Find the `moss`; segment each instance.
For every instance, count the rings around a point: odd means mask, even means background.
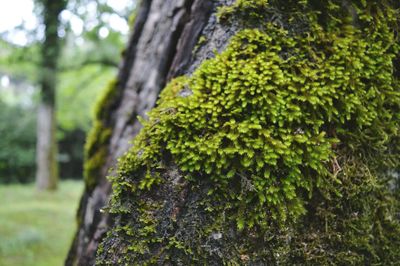
[[[106,125],[107,118],[112,108],[113,108],[116,94],[116,88],[117,84],[116,81],[111,81],[95,106],[95,118],[93,126],[87,137],[84,152],[85,161],[84,166],[84,175],[86,187],[90,190],[94,188],[97,183],[98,177],[102,175],[100,171],[103,166],[106,162],[106,158],[108,154],[108,146],[112,132],[112,129]]]
[[[244,16],[248,19],[252,20],[257,21],[264,18],[264,13],[270,6],[268,0],[236,0],[232,5],[219,7],[217,12],[217,16],[221,21],[227,20],[232,17]]]
[[[197,262],[218,261],[224,264],[259,263],[263,262],[286,264],[301,263],[315,265],[389,264],[400,259],[400,225],[394,214],[398,209],[398,203],[387,187],[387,171],[400,165],[399,152],[391,146],[399,141],[400,94],[394,61],[399,57],[399,46],[391,28],[397,23],[396,12],[383,2],[354,2],[345,15],[340,1],[327,1],[322,4],[304,1],[289,1],[294,10],[302,10],[302,14],[292,13],[307,24],[306,30],[296,32],[287,30],[279,24],[266,22],[256,28],[243,29],[233,37],[225,51],[202,63],[192,76],[179,77],[170,82],[161,94],[157,107],[151,111],[142,131],[135,139],[133,148],[120,160],[118,174],[114,179],[114,189],[110,212],[120,217],[120,224],[109,235],[108,239],[117,239],[119,245],[125,246],[122,261],[128,264],[141,262],[151,264],[162,256],[164,261]],[[175,163],[197,197],[187,201],[197,208],[186,207],[187,217],[171,228],[185,228],[186,235],[192,226],[198,231],[189,239],[183,235],[160,233],[161,223],[175,224],[174,218],[164,214],[166,201],[171,199],[160,197],[153,207],[138,204],[143,198],[157,200],[152,193],[173,183],[166,172],[171,162]],[[266,1],[237,1],[235,5],[225,8],[224,16],[248,15],[260,20],[258,8],[253,10],[254,3],[265,8],[273,7]],[[210,234],[217,240],[220,234],[224,236],[222,244],[215,244],[220,254],[213,254],[203,243],[210,242]],[[354,10],[359,27],[355,27]]]
[[[96,121],[92,129],[89,133],[87,141],[85,147],[85,158],[84,171],[85,183],[88,189],[92,189],[97,183],[97,179],[102,174],[100,173],[101,169],[106,162],[106,158],[108,153],[108,147],[107,145],[111,136],[111,129],[103,127],[102,122]]]
[[[193,49],[193,53],[197,53],[202,46],[207,42],[207,38],[203,35],[201,36],[200,37],[196,45]]]
[[[95,120],[106,120],[105,118],[109,115],[110,111],[114,105],[115,97],[117,94],[117,89],[116,91],[117,84],[117,80],[111,80],[105,89],[103,93],[97,102],[94,109],[94,114]]]

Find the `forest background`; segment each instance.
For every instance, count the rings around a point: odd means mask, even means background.
[[[59,16],[60,24],[57,31],[60,42],[61,52],[58,60],[56,98],[56,137],[58,146],[57,159],[61,181],[57,191],[38,191],[34,185],[36,169],[37,113],[40,98],[40,73],[41,50],[44,40],[45,28],[43,22],[43,2],[30,0],[17,0],[6,3],[0,11],[0,197],[0,265],[62,265],[75,230],[75,216],[79,198],[82,194],[83,152],[87,132],[91,128],[93,108],[97,98],[117,72],[121,52],[128,35],[130,22],[135,7],[134,0],[113,1],[107,0],[70,0]]]

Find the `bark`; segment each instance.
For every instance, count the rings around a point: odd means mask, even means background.
[[[41,48],[41,57],[40,77],[41,95],[38,113],[37,134],[37,168],[36,177],[37,189],[42,190],[47,189],[52,190],[57,188],[58,177],[56,130],[55,105],[56,103],[55,94],[57,83],[57,64],[60,52],[60,40],[58,36],[58,29],[60,22],[58,17],[61,12],[66,6],[66,1],[62,0],[54,1],[49,1],[45,0],[41,2],[43,6],[43,14],[45,29],[45,40]]]
[[[37,151],[37,157],[36,155],[37,162],[36,185],[39,190],[50,189],[56,189],[58,180],[57,176],[57,169],[56,154],[57,156],[55,133],[55,113],[54,106],[49,105],[45,103],[41,103],[38,110]]]
[[[117,93],[114,100],[116,108],[109,112],[109,116],[106,123],[112,128],[112,134],[108,149],[107,159],[97,180],[97,184],[93,190],[87,189],[82,197],[78,213],[79,227],[68,255],[65,265],[94,265],[95,254],[99,243],[112,222],[109,215],[100,211],[107,203],[111,190],[111,185],[105,176],[114,174],[110,169],[116,165],[117,159],[131,147],[130,142],[142,127],[136,117],[145,115],[155,104],[159,93],[169,79],[184,72],[189,66],[190,55],[206,23],[213,6],[211,2],[206,0],[186,1],[176,1],[150,0],[143,1],[138,11],[134,26],[119,72],[117,82]],[[218,35],[227,35],[222,30]],[[203,51],[203,58],[207,57]]]

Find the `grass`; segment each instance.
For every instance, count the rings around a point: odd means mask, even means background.
[[[38,192],[33,185],[0,185],[0,266],[51,266],[64,265],[64,261],[76,227],[75,214],[78,206],[78,202],[83,189],[83,183],[78,181],[63,181],[60,185],[59,190],[55,192]]]

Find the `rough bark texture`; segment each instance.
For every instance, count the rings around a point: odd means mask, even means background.
[[[379,151],[387,151],[390,155],[387,162],[382,154],[361,144],[354,148],[353,143],[364,142],[353,124],[358,118],[358,111],[350,114],[355,116],[354,122],[342,123],[338,113],[336,126],[343,128],[338,134],[336,128],[327,122],[321,128],[328,136],[326,139],[318,133],[313,139],[321,138],[298,153],[317,150],[323,146],[333,150],[329,158],[328,150],[320,154],[316,164],[309,154],[300,157],[298,180],[311,179],[312,188],[295,188],[296,198],[291,195],[285,199],[285,192],[278,195],[284,197],[280,206],[268,205],[262,193],[283,185],[280,180],[284,180],[291,171],[284,163],[285,152],[277,156],[281,162],[268,164],[263,158],[255,163],[256,159],[246,161],[243,150],[237,150],[229,163],[212,161],[217,165],[225,163],[235,170],[231,175],[229,169],[223,169],[219,176],[211,176],[206,164],[183,170],[184,163],[196,156],[209,163],[207,155],[194,143],[180,154],[168,142],[179,144],[182,132],[200,141],[206,135],[212,143],[220,128],[208,123],[213,116],[206,112],[197,119],[204,119],[207,126],[197,133],[185,131],[197,122],[191,117],[190,103],[178,101],[194,95],[189,85],[208,84],[196,92],[203,95],[201,106],[194,107],[193,113],[207,105],[209,99],[221,102],[234,90],[226,84],[227,79],[245,90],[244,108],[235,114],[220,113],[221,127],[230,133],[229,122],[233,127],[247,119],[246,115],[259,114],[253,100],[270,94],[272,98],[265,110],[288,99],[278,100],[274,97],[291,86],[281,86],[273,83],[287,76],[275,75],[270,83],[251,85],[251,74],[267,76],[279,68],[285,69],[288,57],[297,68],[285,72],[289,76],[306,80],[309,74],[301,72],[311,65],[340,57],[342,51],[356,51],[369,45],[361,42],[356,48],[340,43],[335,53],[331,52],[339,38],[329,30],[342,22],[344,31],[359,23],[348,1],[332,0],[326,6],[318,1],[282,1],[143,0],[118,78],[116,91],[103,118],[103,127],[112,129],[107,146],[107,157],[94,186],[88,186],[81,201],[78,217],[79,229],[71,248],[66,265],[358,265],[392,261],[398,259],[397,246],[400,240],[393,232],[400,232],[392,193],[380,182],[387,177],[389,167],[398,167],[397,148],[387,149],[398,142],[397,132],[388,138],[367,125],[362,131],[386,140],[370,144]],[[166,105],[156,110],[159,117],[151,117],[138,146],[121,159],[118,171],[115,170],[117,161],[131,146],[130,142],[143,127],[135,117],[147,117],[146,113],[155,106],[159,93],[175,76],[186,75],[183,79],[176,79],[166,87]],[[302,112],[299,112],[299,124],[289,124],[290,137],[300,139],[312,127],[307,116],[313,107],[312,103],[298,104],[297,99],[291,100]],[[304,40],[311,31],[311,23],[331,23],[325,11],[332,15],[332,28],[326,27],[326,37],[333,37],[324,43],[318,30],[315,39],[309,38],[310,43],[315,42],[312,50]],[[289,121],[290,117],[283,117],[289,108],[281,107],[282,125],[264,117],[260,126],[253,128],[275,130]],[[107,205],[111,186],[105,178],[107,174],[116,177],[113,200],[104,213],[99,210]],[[167,119],[176,114],[178,106],[169,106],[168,101],[189,106],[181,120]],[[240,136],[238,147],[247,141],[250,143],[259,137],[257,130]],[[223,23],[217,19],[217,9],[221,5],[234,5],[219,17],[235,15]],[[230,143],[227,137],[209,153],[223,155]],[[267,173],[261,183],[270,183],[255,194],[259,168]],[[219,70],[201,63],[228,49],[227,54],[208,61],[219,65]],[[266,84],[275,86],[272,94],[268,91],[259,94],[250,91],[257,87],[261,92]],[[335,178],[317,181],[320,168]],[[330,144],[327,138],[342,138],[340,145]],[[360,84],[375,82],[374,78],[360,78]],[[395,103],[387,104],[390,113],[399,108]],[[256,71],[245,72],[246,64],[253,64]],[[344,97],[340,98],[338,107],[349,104]],[[226,87],[227,93],[221,97],[218,89]],[[344,37],[353,38],[356,32],[344,33]],[[254,147],[253,156],[257,157],[262,152]],[[395,117],[387,122],[398,127]],[[369,39],[369,32],[356,34]],[[262,139],[260,146],[267,146],[268,139]],[[283,145],[270,148],[271,152],[281,149]],[[242,97],[240,89],[232,100]],[[215,115],[226,106],[213,109]],[[229,50],[233,35],[235,48]],[[378,12],[379,19],[385,23],[385,17]],[[313,77],[306,81],[311,83],[320,77]],[[291,221],[291,215],[303,207]],[[228,120],[226,117],[238,118],[243,120]],[[304,65],[295,65],[304,58]],[[265,53],[268,56],[259,58],[258,55]],[[269,70],[269,63],[277,60]],[[363,53],[356,59],[364,60]],[[390,77],[388,83],[397,83]],[[330,80],[321,80],[330,86]],[[308,159],[313,165],[307,168]],[[279,220],[280,213],[286,217]],[[307,123],[301,124],[305,116]],[[235,102],[241,108],[242,102]],[[141,161],[142,156],[149,161]]]
[[[116,165],[117,159],[132,146],[130,142],[142,127],[136,118],[138,115],[143,116],[154,106],[160,91],[169,79],[184,71],[188,66],[191,52],[196,44],[213,6],[210,0],[182,1],[149,0],[142,2],[138,12],[133,30],[120,69],[117,80],[117,94],[113,100],[115,108],[110,111],[107,123],[113,130],[108,149],[107,160],[101,170],[101,174],[97,178],[96,185],[93,190],[87,189],[82,197],[78,213],[78,229],[66,261],[66,265],[93,265],[97,248],[111,222],[109,214],[99,212],[107,203],[111,190],[111,186],[106,176],[113,173],[110,169]],[[221,30],[217,33],[220,37],[228,34]],[[212,20],[215,25],[216,20],[215,15]],[[208,56],[212,55],[211,47]],[[218,46],[223,47],[223,41]]]

